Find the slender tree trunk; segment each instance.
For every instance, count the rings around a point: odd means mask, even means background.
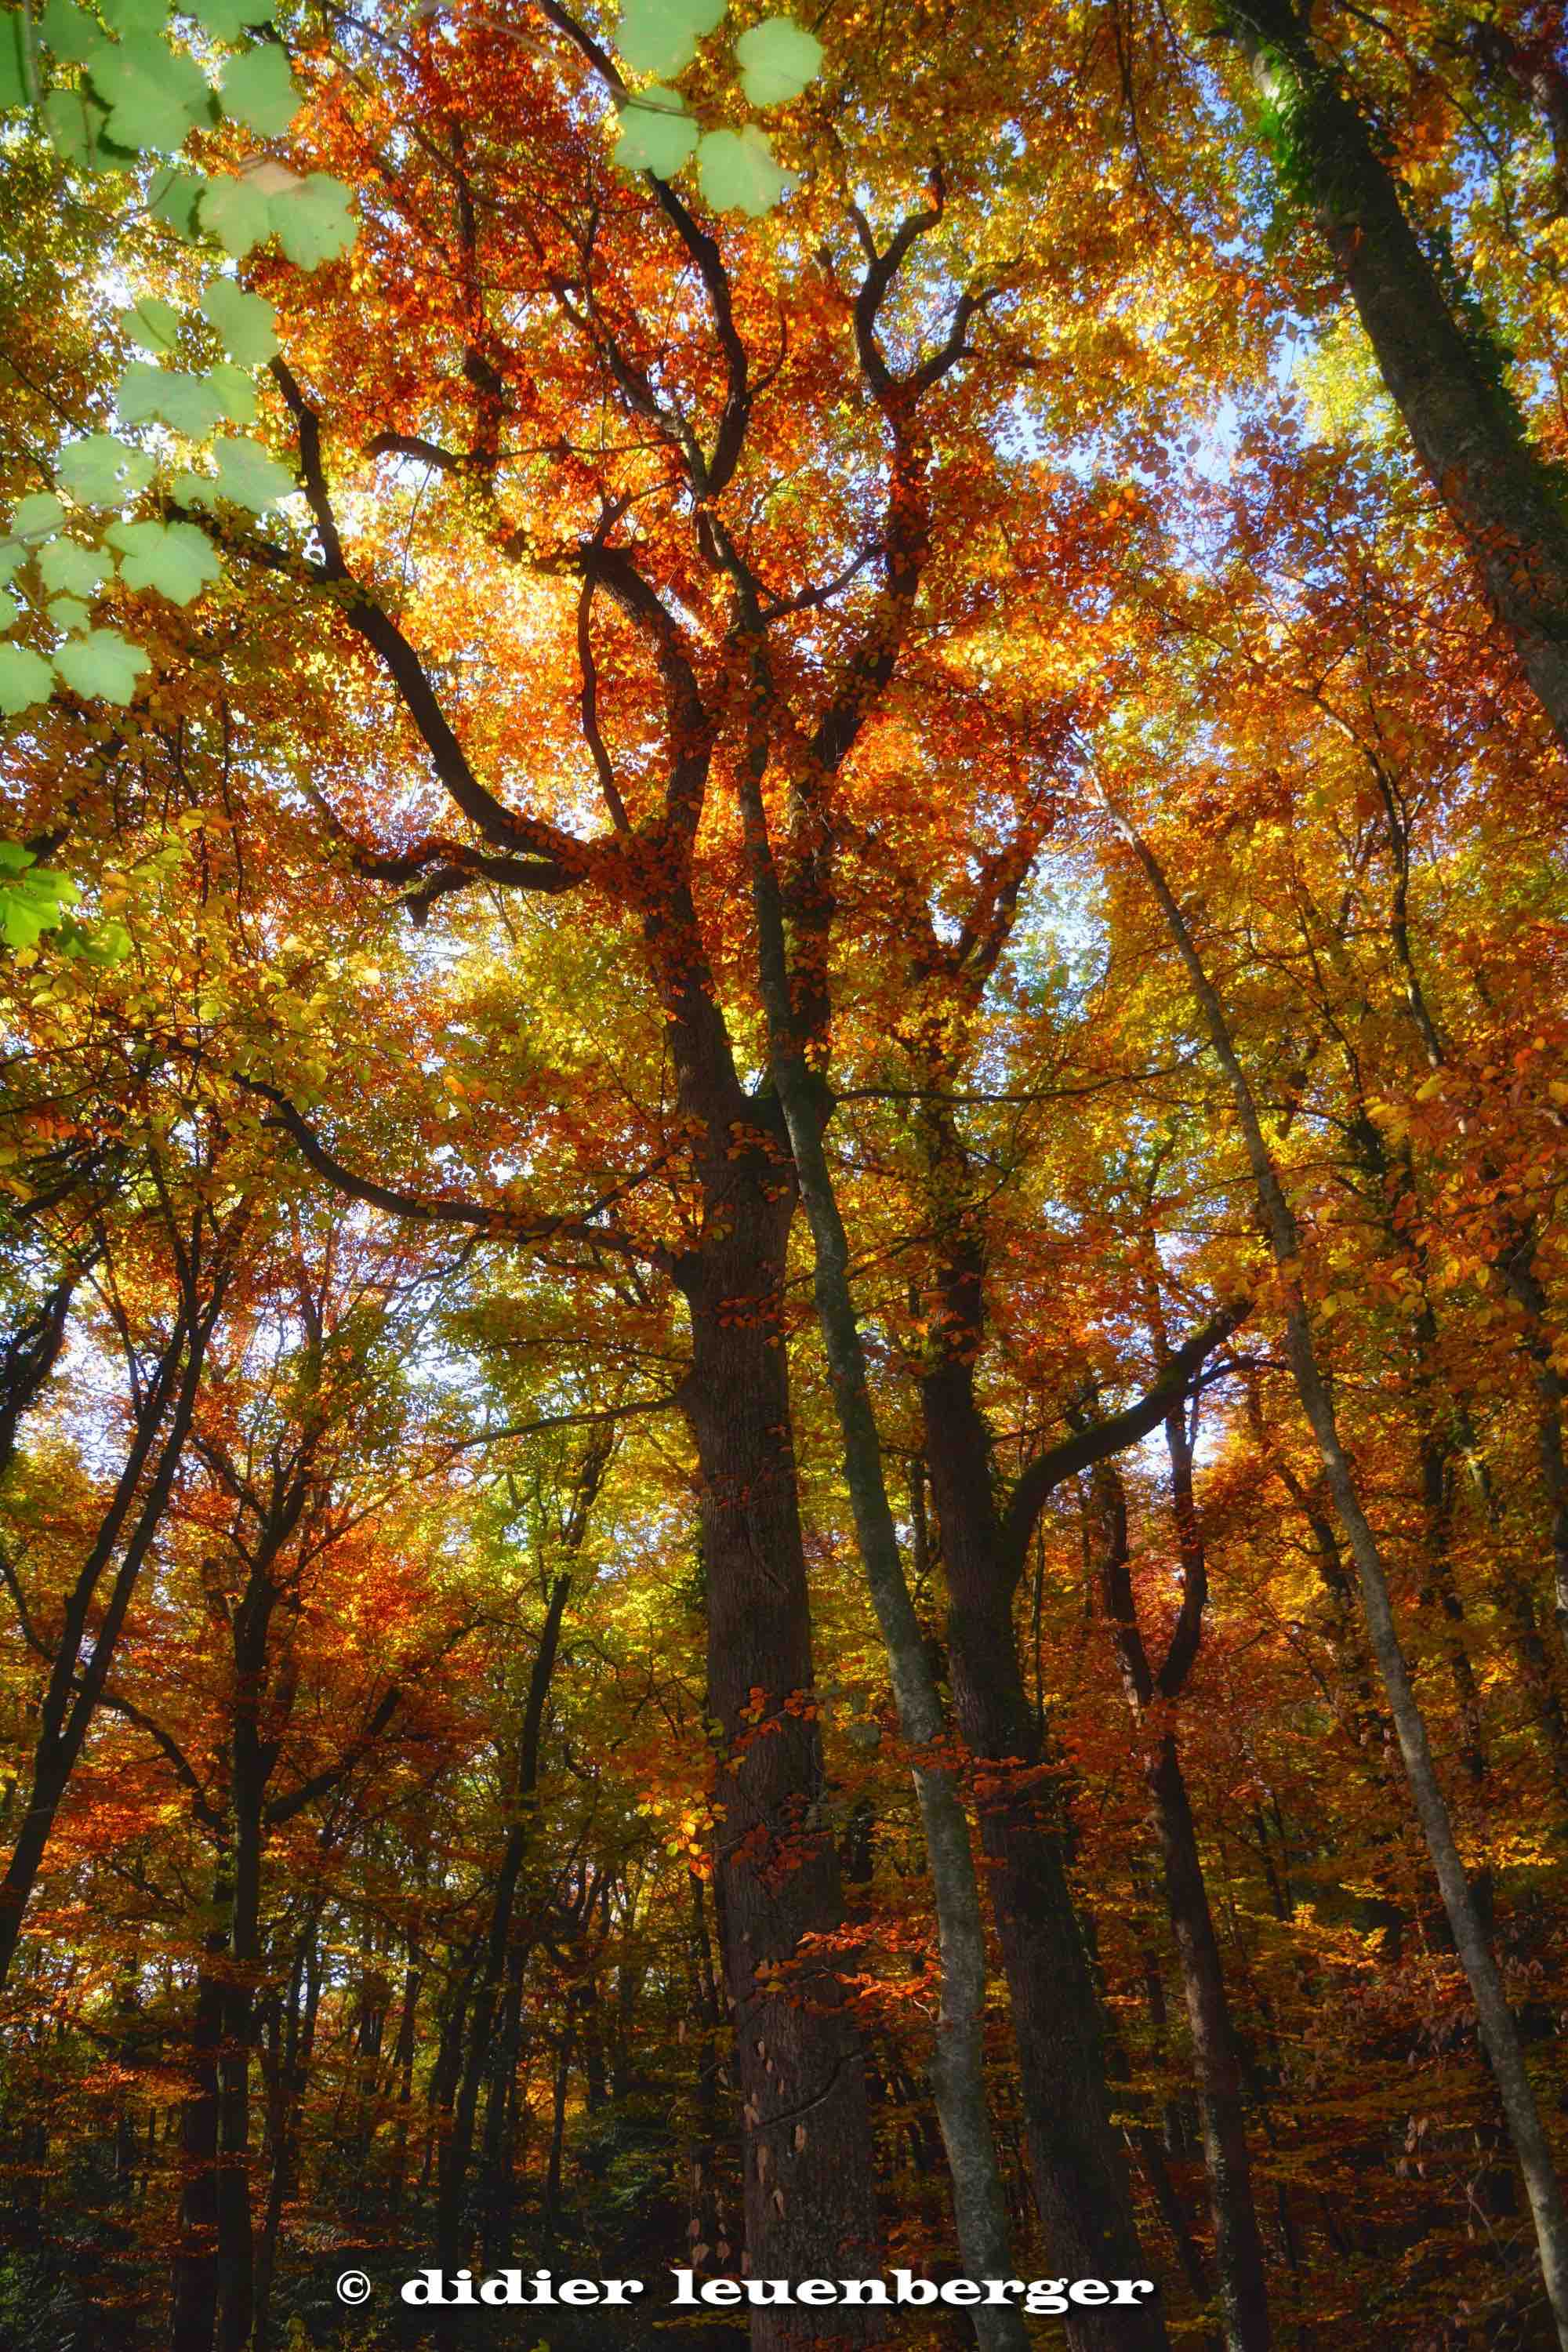
[[[1320,58],[1292,0],[1230,0],[1229,17],[1256,79],[1276,113],[1286,173],[1306,198],[1372,342],[1383,377],[1432,482],[1470,551],[1493,608],[1514,643],[1525,672],[1563,746],[1568,751],[1568,511],[1543,460],[1531,446],[1495,358],[1461,324],[1406,215],[1398,184],[1374,144],[1368,123],[1337,73]]]
[[[194,1417],[205,1355],[232,1274],[246,1214],[237,1209],[217,1242],[208,1296],[204,1305],[196,1296],[195,1258],[181,1262],[181,1311],[139,1405],[133,1443],[91,1550],[64,1603],[63,1620],[42,1705],[26,1812],[0,1885],[0,1989],[5,1985],[19,1938],[23,1915],[39,1874],[59,1806],[96,1714],[142,1566],[164,1517]],[[98,1594],[117,1549],[121,1552],[95,1628],[89,1632]],[[168,1425],[144,1487],[142,1483],[167,1414]],[[120,1540],[128,1519],[132,1523],[122,1547]]]
[[[42,1704],[26,1809],[0,1885],[0,1988],[5,1984],[16,1950],[26,1906],[37,1882],[61,1800],[87,1735],[140,1568],[163,1515],[194,1411],[205,1334],[193,1342],[182,1316],[162,1354],[138,1409],[132,1444],[93,1546],[64,1605],[64,1618]],[[80,1662],[95,1597],[120,1542],[172,1400],[174,1418],[124,1548],[108,1605],[84,1670]]]
[[[1192,1812],[1173,1727],[1166,1725],[1145,1757],[1144,1768],[1163,1864],[1166,1902],[1177,1951],[1193,2046],[1227,2352],[1268,2352],[1271,2342],[1263,2247],[1257,2219],[1242,2100],[1241,2067]],[[1208,1590],[1206,1559],[1194,1497],[1192,1444],[1182,1410],[1166,1419],[1177,1536],[1184,1581],[1181,1612],[1163,1663],[1156,1674],[1143,1641],[1131,1574],[1125,1495],[1120,1474],[1109,1459],[1096,1469],[1093,1489],[1100,1526],[1101,1590],[1131,1713],[1141,1727],[1158,1698],[1173,1703],[1184,1689],[1198,1651]],[[1156,1339],[1164,1344],[1157,1298],[1154,1302]]]
[[[219,2104],[216,2200],[220,2284],[216,2342],[218,2352],[244,2352],[251,2337],[255,2311],[254,2244],[250,2202],[249,2159],[250,2072],[255,2021],[256,1976],[259,1961],[259,1909],[264,1780],[254,1771],[237,1770],[235,1790],[236,1841],[232,1926],[218,2064]]]
[[[1188,925],[1154,855],[1124,820],[1115,821],[1142,867],[1185,967],[1215,1055],[1229,1085],[1273,1252],[1285,1306],[1287,1352],[1304,1412],[1318,1444],[1330,1492],[1357,1570],[1372,1649],[1384,1685],[1411,1791],[1458,1952],[1469,1984],[1484,2041],[1531,2207],[1544,2284],[1560,2343],[1568,2348],[1568,2215],[1517,2031],[1486,1927],[1464,1867],[1394,1616],[1384,1563],[1341,1440],[1333,1403],[1321,1371],[1300,1276],[1301,1237],[1264,1139],[1253,1093],[1235,1048],[1223,1004],[1202,963]]]
[[[1548,1328],[1546,1295],[1534,1271],[1533,1236],[1528,1236],[1500,1265],[1505,1281],[1527,1319],[1526,1349],[1538,1397],[1537,1449],[1550,1519],[1555,1619],[1560,1640],[1568,1648],[1568,1460],[1565,1456],[1563,1428],[1563,1408],[1568,1386],[1556,1366]]]
[[[1173,1733],[1165,1733],[1148,1776],[1165,1874],[1166,1899],[1179,1958],[1198,2083],[1205,2151],[1215,2230],[1215,2255],[1225,2314],[1226,2352],[1266,2352],[1271,2342],[1263,2250],[1256,2216],[1237,2045],[1188,1796]]]
[[[1007,2213],[986,2095],[984,2067],[984,1940],[974,1860],[961,1789],[954,1772],[928,1759],[945,1732],[943,1714],[900,1558],[849,1275],[848,1245],[823,1141],[823,1092],[797,1041],[781,898],[767,839],[759,767],[754,757],[742,792],[758,929],[760,977],[770,1040],[770,1062],[814,1244],[815,1296],[843,1445],[845,1472],[863,1568],[886,1649],[901,1732],[910,1750],[936,1907],[941,1957],[941,2013],[931,2075],[951,2174],[961,2260],[971,2277],[1007,2277],[1011,2269]],[[1024,2352],[1028,2337],[1016,2307],[977,2307],[973,2326],[983,2352]]]
[[[553,1581],[541,1631],[525,1706],[511,1804],[512,1812],[495,1883],[482,1958],[468,2008],[467,2047],[457,2080],[451,2127],[442,2148],[437,2243],[443,2267],[457,2268],[465,2246],[464,2214],[480,2086],[495,2060],[494,2028],[515,1937],[514,1916],[520,1875],[532,1838],[538,1787],[542,1727],[573,1579],[562,1573]],[[585,1528],[587,1510],[607,1458],[608,1444],[595,1449],[585,1465],[574,1517],[574,1537],[568,1548],[574,1550]],[[487,2184],[481,2188],[481,2204],[489,2195]]]

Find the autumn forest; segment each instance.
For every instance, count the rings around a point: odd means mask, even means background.
[[[1568,2342],[1568,37],[1550,0],[54,0],[0,11],[0,2333],[5,2352],[607,2352],[888,2344],[908,2352],[1531,2352]],[[410,2303],[405,2280],[645,2279],[625,2309]],[[904,2273],[931,2288],[890,2308],[751,2291]],[[977,2301],[964,2281],[1090,2283],[1089,2292]]]

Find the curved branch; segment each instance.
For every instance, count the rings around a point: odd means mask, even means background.
[[[1026,1547],[1037,1516],[1056,1486],[1067,1477],[1104,1459],[1147,1435],[1164,1420],[1175,1400],[1184,1395],[1206,1360],[1251,1312],[1251,1300],[1241,1300],[1224,1308],[1174,1352],[1157,1381],[1137,1403],[1036,1456],[1016,1480],[1003,1519],[1004,1561],[1015,1582],[1022,1572]]]
[[[266,1082],[235,1072],[235,1084],[271,1103],[274,1115],[262,1120],[263,1126],[288,1133],[313,1170],[343,1194],[395,1215],[430,1224],[467,1226],[480,1234],[536,1246],[561,1237],[604,1248],[625,1258],[664,1265],[668,1261],[660,1245],[641,1244],[612,1226],[602,1226],[591,1221],[602,1209],[660,1167],[668,1154],[576,1214],[529,1221],[514,1211],[468,1201],[410,1193],[353,1172],[330,1150],[286,1094]]]

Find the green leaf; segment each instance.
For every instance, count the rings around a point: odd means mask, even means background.
[[[270,24],[273,18],[273,0],[195,0],[188,11],[214,39],[230,43],[237,42],[246,28]]]
[[[78,502],[97,506],[119,506],[148,486],[157,471],[151,457],[110,435],[100,433],[63,446],[57,466],[62,482]]]
[[[220,362],[208,373],[205,382],[220,403],[223,415],[231,421],[243,425],[255,423],[258,408],[256,389],[249,377],[238,368],[227,362]]]
[[[125,961],[132,951],[133,942],[129,930],[117,919],[110,918],[102,922],[94,932],[82,934],[79,950],[88,962],[103,967],[112,967]]]
[[[6,947],[16,950],[33,947],[45,930],[54,927],[50,919],[51,912],[58,921],[58,910],[37,901],[19,886],[0,886],[0,939]]]
[[[614,161],[625,172],[647,170],[668,180],[693,153],[701,131],[699,123],[686,111],[678,92],[658,84],[623,102]]]
[[[131,362],[124,371],[116,390],[116,413],[121,422],[132,425],[155,419],[165,422],[172,429],[192,439],[204,439],[227,414],[221,397],[203,378],[192,374],[161,369],[143,362]]]
[[[238,259],[269,236],[274,226],[268,198],[243,177],[234,176],[209,182],[202,194],[199,210],[202,226],[215,236],[230,255]]]
[[[67,593],[89,598],[95,596],[112,569],[112,560],[73,541],[60,538],[45,546],[38,556],[38,569],[44,589],[50,593]]]
[[[755,218],[770,211],[794,182],[775,161],[766,133],[752,123],[737,132],[726,130],[706,134],[698,144],[697,156],[703,196],[714,208],[740,210]]]
[[[120,316],[118,324],[128,338],[142,348],[160,353],[168,353],[174,348],[181,317],[172,305],[155,297],[146,296]]]
[[[35,493],[20,501],[14,511],[9,528],[12,539],[33,541],[51,536],[65,521],[65,509],[59,499],[49,492]]]
[[[219,470],[211,489],[216,495],[258,514],[298,491],[298,484],[292,473],[270,457],[259,444],[247,439],[226,437],[215,442],[213,451]]]
[[[17,873],[14,882],[0,882],[0,937],[8,948],[33,948],[47,931],[58,931],[66,920],[66,909],[82,896],[68,875],[58,875],[42,865],[26,873]]]
[[[204,532],[192,524],[143,521],[113,525],[106,536],[122,554],[121,575],[126,586],[137,590],[151,588],[180,605],[189,604],[204,587],[221,578],[221,562]]]
[[[9,839],[0,839],[0,875],[15,874],[24,871],[35,864],[35,855],[19,843]]]
[[[47,606],[47,617],[56,627],[68,634],[85,632],[90,625],[90,612],[87,604],[70,595],[61,595],[53,599]]]
[[[7,589],[0,588],[0,633],[9,630],[21,618],[23,608]]]
[[[26,107],[31,101],[26,68],[26,19],[21,8],[0,15],[0,113]]]
[[[0,642],[0,712],[11,718],[48,698],[51,689],[49,664],[29,648],[9,642]]]
[[[101,0],[101,11],[105,21],[111,29],[130,41],[155,39],[163,34],[169,17],[169,0]]]
[[[69,0],[49,0],[38,21],[40,36],[58,62],[82,63],[98,45],[100,36],[96,22]]]
[[[86,637],[61,647],[52,658],[55,670],[64,682],[84,699],[99,698],[121,705],[132,699],[137,676],[152,667],[147,654],[113,630],[95,629]]]
[[[227,62],[219,86],[223,111],[264,137],[279,136],[286,132],[303,101],[303,94],[292,79],[285,51],[276,43],[265,43],[248,49]]]
[[[85,88],[53,90],[43,101],[41,112],[47,132],[60,157],[79,170],[99,172],[127,171],[134,167],[135,156],[106,140],[107,110],[90,96]]]
[[[244,366],[261,364],[276,354],[280,347],[276,331],[277,312],[263,298],[244,291],[231,278],[220,278],[209,282],[201,298],[201,310],[218,331],[231,357]]]
[[[29,550],[21,544],[6,543],[0,545],[0,585],[4,585],[13,579],[27,559]]]
[[[625,0],[616,41],[622,56],[632,69],[662,77],[678,75],[693,60],[699,39],[720,25],[725,13],[726,0]]]
[[[317,173],[294,186],[271,194],[268,202],[271,222],[288,257],[307,271],[350,250],[358,234],[358,225],[349,207],[349,191],[330,175]]]
[[[172,429],[190,439],[204,440],[226,415],[224,401],[205,378],[192,374],[164,372],[164,386],[160,415]]]
[[[197,215],[199,201],[207,183],[201,177],[182,172],[170,173],[151,202],[151,212],[186,240],[195,241],[199,234]]]
[[[772,17],[747,29],[735,43],[734,55],[745,96],[756,107],[771,107],[798,97],[821,68],[824,54],[819,39],[786,17]]]
[[[121,145],[141,150],[174,150],[181,146],[190,130],[210,113],[210,93],[205,76],[195,61],[157,38],[144,36],[134,44],[100,49],[90,59],[88,69],[96,93],[110,107],[106,135]]]

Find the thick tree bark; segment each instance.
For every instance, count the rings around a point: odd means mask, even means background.
[[[1143,870],[1185,969],[1216,1059],[1226,1076],[1245,1143],[1285,1303],[1287,1352],[1303,1410],[1321,1455],[1328,1487],[1357,1570],[1371,1645],[1386,1691],[1415,1811],[1434,1868],[1454,1942],[1469,1984],[1484,2042],[1531,2204],[1543,2281],[1560,2343],[1568,2348],[1568,2213],[1486,1923],[1466,1872],[1430,1748],[1426,1727],[1399,1640],[1384,1562],[1340,1436],[1334,1405],[1321,1370],[1300,1276],[1302,1239],[1265,1140],[1252,1088],[1237,1055],[1221,1000],[1205,970],[1184,916],[1153,853],[1126,821],[1111,813],[1118,828]]]
[[[1563,746],[1568,751],[1568,510],[1547,467],[1531,447],[1496,362],[1466,332],[1406,215],[1398,185],[1373,142],[1369,124],[1333,69],[1320,58],[1292,0],[1230,0],[1229,17],[1256,79],[1277,114],[1285,168],[1308,202],[1371,341],[1382,375],[1435,488],[1468,546],[1490,601]]]
[[[815,1686],[809,1607],[792,1444],[787,1360],[777,1322],[794,1190],[771,1204],[752,1187],[734,1200],[732,1236],[681,1272],[691,1316],[692,1367],[682,1394],[699,1459],[701,1555],[708,1608],[708,1703],[722,1753],[735,1768],[721,1771],[717,1794],[726,1809],[715,1845],[715,1898],[744,2118],[743,2170],[746,2244],[752,2276],[862,2275],[879,2261],[864,2058],[833,1968],[821,1958],[795,1965],[784,1990],[756,1973],[770,1965],[795,1963],[803,1937],[841,1926],[843,1902],[837,1847],[820,1812],[826,1778],[816,1714],[800,1704]],[[818,2340],[820,2317],[783,2308],[752,2313],[754,2352]],[[846,2331],[878,2332],[847,2309],[836,2316]]]

